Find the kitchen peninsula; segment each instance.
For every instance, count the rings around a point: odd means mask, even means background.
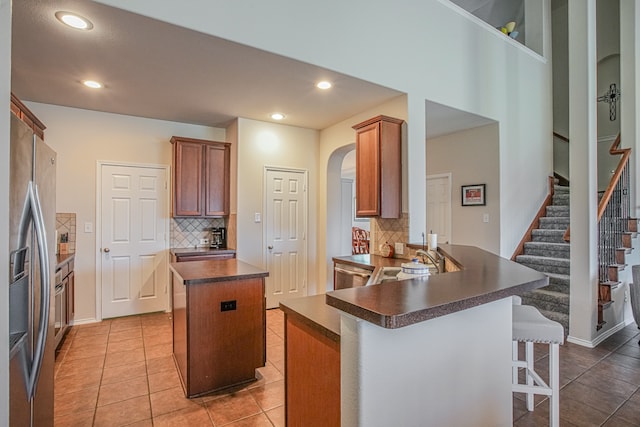
[[[186,397],[196,397],[216,390],[255,380],[255,369],[266,364],[266,328],[264,288],[264,278],[268,276],[268,272],[233,258],[216,260],[176,262],[170,264],[173,293],[173,354]]]
[[[475,247],[456,245],[444,245],[439,248],[440,253],[457,264],[461,270],[419,278],[328,292],[325,297],[331,316],[340,318],[339,340],[340,412],[341,424],[353,426],[423,425],[470,425],[483,426],[512,425],[511,362],[511,296],[544,286],[548,283],[548,278],[543,274]],[[290,327],[289,319],[303,324],[319,336],[326,335],[330,323],[319,320],[314,308],[293,301],[280,303]],[[294,366],[299,361],[287,360],[287,366]],[[287,347],[294,345],[288,338]]]

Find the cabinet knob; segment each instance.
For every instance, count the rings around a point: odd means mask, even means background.
[[[269,250],[272,250],[273,248],[272,244],[271,246],[270,244],[268,247]]]
[[[105,248],[102,250],[106,253],[109,253],[110,251],[110,249],[109,248]]]

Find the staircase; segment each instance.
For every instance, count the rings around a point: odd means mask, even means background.
[[[549,278],[549,285],[522,295],[523,304],[533,305],[539,309],[543,315],[562,324],[565,330],[565,336],[569,331],[569,300],[570,278],[570,244],[564,240],[563,236],[570,224],[569,203],[569,187],[554,184],[554,192],[551,204],[546,207],[546,215],[539,218],[539,228],[531,230],[531,241],[524,243],[524,253],[515,257],[516,262],[546,274]]]

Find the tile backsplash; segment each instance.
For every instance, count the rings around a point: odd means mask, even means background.
[[[210,238],[210,229],[214,227],[225,227],[225,218],[172,218],[170,225],[171,248],[193,248],[199,246],[200,239],[206,238]],[[229,237],[226,245],[232,248]]]
[[[409,217],[408,213],[403,213],[400,219],[387,219],[372,217],[370,223],[370,254],[381,255],[379,245],[387,242],[393,246],[396,243],[400,242],[404,244],[408,241],[409,231]],[[395,255],[396,258],[410,259],[408,251],[405,245],[404,255]]]
[[[56,244],[57,246],[60,242],[61,237],[64,233],[68,233],[68,249],[69,253],[75,253],[76,249],[76,213],[56,213],[56,223],[57,239]]]

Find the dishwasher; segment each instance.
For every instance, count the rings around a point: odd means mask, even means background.
[[[369,280],[373,272],[373,271],[346,263],[334,262],[334,290],[364,286],[365,286]]]

